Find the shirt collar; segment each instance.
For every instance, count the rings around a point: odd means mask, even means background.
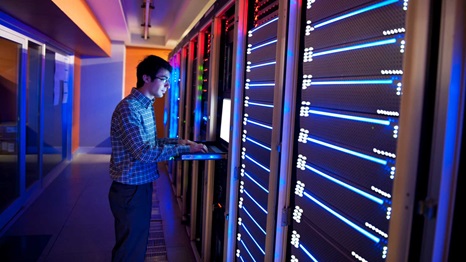
[[[147,109],[148,107],[153,105],[154,101],[154,99],[150,99],[141,93],[138,89],[134,88],[132,88],[131,93],[132,96],[138,101]]]

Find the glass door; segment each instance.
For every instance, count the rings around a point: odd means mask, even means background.
[[[27,69],[26,101],[26,155],[25,159],[26,163],[26,187],[28,188],[40,179],[39,157],[40,157],[40,111],[41,88],[42,50],[42,46],[32,42],[28,42]]]
[[[65,97],[67,86],[66,62],[64,57],[54,51],[47,48],[45,54],[44,82],[43,112],[42,114],[44,125],[42,159],[42,172],[44,177],[48,175],[64,158],[64,149],[63,138],[65,137],[63,134],[64,130],[63,119],[63,105],[67,98]]]
[[[18,131],[18,98],[20,82],[20,69],[22,44],[21,40],[13,35],[0,29],[0,193],[0,212],[2,212],[13,202],[20,197],[20,181],[18,145],[19,140]]]
[[[28,199],[49,182],[55,178],[66,157],[70,155],[70,129],[66,125],[69,121],[70,110],[68,92],[70,57],[51,47],[47,46],[0,25],[0,229],[9,222],[19,210],[23,208]]]

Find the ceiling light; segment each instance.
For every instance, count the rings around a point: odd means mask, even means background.
[[[143,37],[146,41],[149,37],[149,28],[151,27],[150,22],[150,10],[155,8],[154,7],[152,4],[152,0],[143,0],[143,5],[142,3],[141,7],[143,10],[143,23],[140,25],[144,28],[143,30],[142,39]]]

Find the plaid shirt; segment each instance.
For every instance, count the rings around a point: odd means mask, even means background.
[[[113,180],[124,184],[137,185],[148,183],[153,181],[159,177],[156,162],[168,160],[177,155],[184,152],[189,152],[190,147],[185,145],[178,145],[178,138],[169,138],[157,139],[156,135],[156,131],[154,111],[152,106],[154,101],[145,96],[136,89],[133,88],[130,94],[119,103],[113,113],[111,123],[111,138],[112,150],[110,162],[110,176]]]

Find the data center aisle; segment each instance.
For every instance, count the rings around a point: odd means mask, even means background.
[[[113,219],[108,203],[107,193],[111,182],[108,173],[109,155],[81,154],[76,156],[73,160],[49,186],[44,191],[20,216],[0,239],[0,261],[93,261],[98,262],[111,260],[111,250],[114,242]],[[181,224],[181,215],[168,178],[164,166],[160,164],[161,176],[155,185],[153,220],[151,224],[151,238],[147,261],[195,261],[184,225]]]

